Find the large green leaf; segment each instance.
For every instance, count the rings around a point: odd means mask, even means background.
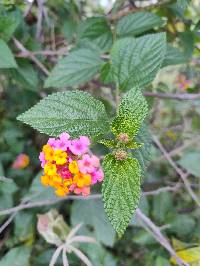
[[[93,50],[85,49],[80,49],[73,52],[72,52],[67,56],[59,61],[50,74],[50,76],[46,79],[45,83],[45,87],[61,87],[78,85],[82,83],[86,82],[93,78],[101,68],[103,62],[102,61],[99,57],[98,53]]]
[[[158,33],[156,34],[151,34],[138,38],[124,38],[117,41],[114,45],[111,52],[111,60],[116,83],[118,84],[120,89],[125,90],[129,89],[134,86],[142,87],[148,83],[152,82],[161,66],[166,52],[166,37],[165,33]]]
[[[72,206],[71,217],[71,222],[73,226],[77,225],[81,222],[85,225],[89,226],[93,231],[94,237],[99,241],[108,246],[113,246],[115,239],[115,233],[107,218],[104,210],[102,201],[100,200],[89,200],[85,201],[78,201],[74,202]]]
[[[87,93],[79,91],[69,91],[65,92],[60,92],[52,94],[42,100],[30,109],[23,114],[19,115],[17,119],[31,126],[36,129],[40,132],[52,136],[56,136],[65,131],[72,135],[71,136],[75,137],[81,135],[86,135],[91,136],[98,135],[102,133],[106,133],[109,129],[109,124],[107,116],[105,110],[104,105],[98,100],[94,98]]]
[[[117,35],[122,36],[128,36],[133,35],[131,36],[136,36],[149,30],[155,27],[161,26],[163,23],[162,19],[158,16],[152,13],[146,12],[140,12],[136,13],[130,14],[126,16],[125,15],[122,19],[121,18],[117,24],[116,29]]]
[[[0,68],[16,68],[17,66],[16,62],[12,53],[10,49],[6,43],[4,43],[6,42],[0,39]]]
[[[174,47],[173,47],[169,45],[167,45],[166,55],[164,60],[162,66],[163,67],[170,65],[174,65],[186,63],[188,61],[188,57],[181,51],[178,48]]]
[[[140,182],[141,172],[139,164],[137,160],[133,158],[128,158],[124,160],[117,160],[111,153],[104,158],[103,165],[104,172],[105,176],[102,189],[105,210],[111,223],[120,237],[123,234],[130,221],[134,211],[137,207],[139,202],[140,194]]]
[[[14,248],[12,249],[8,252],[6,254],[0,261],[0,266],[26,266],[30,265],[29,262],[30,255],[31,251],[30,248],[29,248],[25,246],[21,246],[21,247]]]
[[[131,138],[135,136],[137,133],[142,123],[148,112],[148,108],[147,103],[145,99],[139,89],[134,88],[129,91],[122,100],[119,107],[117,115],[114,119],[111,126],[112,128],[112,132],[116,135],[121,134],[119,133],[124,133],[128,134]]]
[[[87,19],[80,24],[78,28],[78,36],[80,41],[84,41],[91,42],[101,49],[103,51],[107,51],[111,48],[112,44],[112,33],[109,25],[106,19],[102,17],[93,17]]]

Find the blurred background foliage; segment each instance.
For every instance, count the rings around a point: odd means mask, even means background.
[[[5,210],[26,201],[54,200],[55,196],[52,191],[42,187],[39,180],[40,170],[38,155],[43,144],[47,141],[47,137],[16,121],[16,116],[29,108],[42,97],[58,89],[52,88],[44,89],[45,72],[44,68],[50,70],[63,55],[67,54],[69,50],[85,47],[98,48],[106,55],[112,44],[112,30],[121,12],[150,11],[162,18],[163,23],[158,27],[150,28],[147,33],[166,31],[168,42],[174,49],[165,64],[169,65],[161,70],[152,84],[146,88],[145,92],[157,93],[186,94],[198,94],[200,85],[199,69],[200,63],[200,4],[199,0],[157,1],[126,1],[56,0],[40,1],[0,0],[0,40],[0,69],[0,210]],[[67,201],[58,203],[53,206],[44,206],[20,211],[12,216],[12,223],[3,230],[0,235],[0,251],[1,255],[0,266],[18,265],[23,266],[44,266],[48,264],[55,248],[43,239],[38,233],[36,225],[37,221],[37,214],[45,213],[54,207],[62,214],[66,223],[71,227],[81,222],[84,224],[81,230],[85,235],[89,235],[97,239],[99,244],[84,244],[82,248],[95,266],[135,265],[140,266],[167,266],[173,264],[168,253],[141,224],[137,219],[133,219],[123,238],[118,240],[106,217],[101,200],[90,200],[86,201]],[[179,177],[163,156],[156,146],[150,145],[151,159],[142,187],[145,194],[141,199],[140,208],[161,230],[170,240],[175,250],[179,251],[200,246],[200,212],[180,181]],[[182,101],[171,99],[165,99],[154,97],[147,97],[150,108],[148,123],[152,133],[159,137],[165,148],[181,168],[187,171],[191,185],[196,194],[200,196],[200,99]],[[110,115],[114,114],[114,95],[113,88],[108,75],[102,69],[100,79],[94,79],[86,84],[79,85],[79,89],[86,90],[103,101]],[[88,25],[84,20],[90,16],[107,16],[109,23],[92,29]],[[94,152],[102,156],[107,152],[101,145],[94,145]],[[70,265],[80,265],[80,261],[74,256],[70,255]],[[1,215],[0,220],[2,226],[9,217]],[[200,265],[200,253],[195,263],[190,265]],[[62,265],[61,259],[56,265]],[[10,57],[6,49],[10,49]],[[191,257],[193,251],[188,251]],[[18,156],[23,154],[29,157]],[[42,67],[37,62],[42,62]],[[96,192],[100,192],[99,186]]]

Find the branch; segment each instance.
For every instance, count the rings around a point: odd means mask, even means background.
[[[27,209],[44,206],[51,205],[58,203],[64,200],[82,200],[97,199],[101,198],[101,194],[93,194],[95,195],[86,196],[88,197],[74,195],[70,195],[66,197],[59,198],[52,200],[48,200],[25,203],[25,204],[23,203],[15,207],[0,211],[0,216],[5,215],[11,214],[11,213],[20,211],[26,209]]]
[[[143,95],[149,97],[164,98],[168,99],[181,100],[193,100],[200,99],[200,93],[194,94],[183,93],[183,94],[166,93],[158,93],[148,92],[144,92]]]
[[[154,4],[144,7],[133,7],[127,10],[122,10],[115,14],[109,14],[108,18],[110,21],[114,21],[120,19],[120,18],[129,14],[141,11],[146,11],[156,8],[160,8],[164,6],[173,2],[175,1],[173,0],[165,0],[162,2],[159,1],[159,3]]]
[[[44,73],[48,76],[50,73],[42,63],[28,50],[26,49],[20,41],[15,38],[13,38],[13,40],[17,48],[22,52],[27,54],[27,57],[29,57],[43,72]]]
[[[146,225],[147,225],[148,228],[147,229],[145,225],[144,228],[148,230],[159,243],[171,254],[171,256],[175,257],[176,261],[177,261],[178,265],[182,266],[182,265],[186,266],[190,266],[188,264],[183,262],[182,259],[177,256],[175,251],[172,247],[169,242],[164,236],[161,232],[159,228],[143,213],[142,212],[140,209],[137,209],[136,212],[136,216]]]
[[[191,197],[200,208],[200,201],[199,199],[193,191],[189,182],[187,178],[188,174],[183,172],[181,168],[180,169],[172,159],[169,154],[165,149],[158,139],[154,136],[152,134],[152,138],[154,142],[161,151],[166,159],[169,163],[175,170],[182,180],[184,184],[186,189]]]

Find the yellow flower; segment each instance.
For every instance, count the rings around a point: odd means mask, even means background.
[[[44,170],[45,174],[48,175],[53,176],[51,175],[56,175],[57,174],[57,170],[56,165],[51,163],[47,163],[46,165],[45,163]]]
[[[72,186],[72,179],[70,177],[69,179],[65,179],[63,182],[63,185],[66,187],[70,186],[71,184]]]
[[[91,176],[88,174],[85,175],[81,173],[79,173],[75,175],[73,180],[74,182],[75,184],[76,182],[77,187],[81,188],[85,186],[89,186],[91,183]]]
[[[60,186],[60,187],[56,189],[55,193],[56,195],[61,197],[67,195],[69,192],[68,188],[67,188]]]
[[[41,176],[41,182],[44,186],[48,186],[49,185],[50,177],[48,175],[45,175]]]
[[[51,178],[50,183],[49,181],[50,186],[57,188],[58,187],[62,184],[62,177],[61,179],[60,175],[56,174],[57,175],[53,175]]]
[[[76,161],[73,161],[69,163],[69,170],[72,174],[76,174],[80,172],[79,171],[78,165]]]
[[[45,155],[45,160],[52,162],[54,158],[54,151],[52,147],[48,144],[47,144],[43,146],[43,151]]]
[[[67,161],[67,153],[63,151],[58,149],[59,150],[55,150],[54,155],[54,161],[57,163],[55,164],[61,165],[65,164]]]

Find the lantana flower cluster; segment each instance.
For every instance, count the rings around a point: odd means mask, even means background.
[[[64,196],[70,193],[81,194],[84,196],[90,195],[90,187],[96,183],[102,181],[104,177],[103,171],[100,167],[100,161],[98,157],[92,154],[89,148],[90,144],[90,139],[85,136],[81,136],[76,139],[71,139],[69,133],[63,132],[65,133],[60,134],[59,138],[50,138],[45,146],[44,145],[39,157],[41,164],[42,168],[44,168],[44,173],[41,179],[41,183],[46,186],[50,186],[55,188],[55,194],[58,196]]]

